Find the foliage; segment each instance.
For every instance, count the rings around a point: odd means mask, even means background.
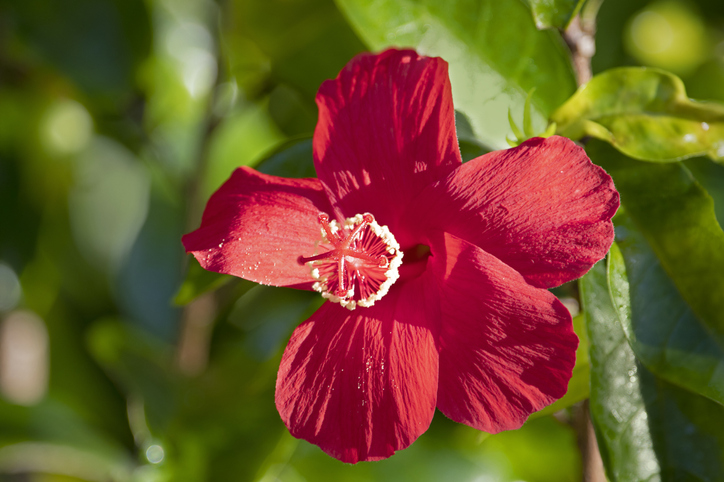
[[[724,136],[724,9],[720,1],[574,0],[227,0],[61,0],[0,1],[0,431],[0,480],[94,481],[259,480],[305,481],[429,480],[580,481],[582,465],[573,421],[586,397],[608,480],[722,480],[724,476]],[[572,307],[579,300],[582,310],[573,320],[581,341],[568,394],[517,431],[488,436],[437,415],[430,429],[412,447],[383,462],[347,467],[287,433],[273,405],[276,370],[290,332],[321,304],[316,294],[261,286],[204,271],[184,254],[179,237],[197,226],[206,200],[237,166],[254,166],[265,173],[291,177],[314,177],[311,137],[316,123],[315,91],[359,51],[409,46],[449,62],[460,145],[465,160],[553,131],[583,143],[590,158],[610,173],[621,195],[614,248],[582,279],[553,291]],[[580,11],[583,28],[597,22],[593,80],[577,89],[569,26]]]

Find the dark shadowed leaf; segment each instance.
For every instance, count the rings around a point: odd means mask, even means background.
[[[250,76],[249,70],[258,70],[258,76],[268,76],[274,81],[283,82],[299,91],[303,100],[313,106],[313,99],[320,85],[325,79],[334,78],[337,74],[352,57],[365,48],[346,22],[332,0],[303,0],[291,2],[284,0],[234,0],[226,4],[227,9],[223,25],[223,35],[227,60],[232,74],[236,76]],[[266,60],[257,60],[261,54]],[[262,85],[258,89],[269,87]]]
[[[526,6],[519,1],[425,0],[382,0],[374,2],[359,0],[338,0],[339,5],[368,46],[374,50],[380,50],[390,46],[415,47],[420,53],[442,57],[448,62],[455,106],[468,117],[476,136],[487,146],[498,149],[507,148],[506,137],[511,133],[507,116],[510,108],[516,118],[522,118],[526,98],[531,89],[536,89],[532,99],[532,115],[534,128],[538,131],[545,130],[547,117],[572,94],[575,88],[575,80],[566,49],[557,31],[538,31]]]
[[[724,408],[715,402],[665,382],[647,370],[636,358],[627,341],[619,321],[608,290],[606,266],[600,261],[580,282],[581,292],[591,344],[591,415],[608,478],[614,482],[659,480],[668,481],[690,480],[703,481],[723,480],[724,474]]]
[[[7,24],[16,27],[20,38],[28,43],[34,54],[60,70],[69,77],[83,90],[98,100],[117,101],[119,97],[129,95],[135,80],[135,70],[149,53],[152,37],[148,12],[144,2],[136,0],[66,0],[62,2],[46,2],[42,0],[27,0],[19,2],[3,2]]]
[[[724,226],[724,165],[715,163],[706,158],[696,158],[685,161],[686,166],[702,186],[713,199],[716,216],[720,226]]]
[[[602,142],[590,142],[586,150],[595,162],[603,167],[612,175],[627,213],[646,239],[661,264],[688,305],[696,316],[716,338],[720,345],[724,346],[724,264],[724,234],[716,219],[712,199],[681,163],[659,164],[640,162],[628,158]]]
[[[316,177],[316,173],[313,160],[312,138],[301,138],[287,141],[278,148],[269,156],[261,161],[255,168],[262,173],[283,177],[296,178]]]
[[[711,336],[684,301],[646,241],[624,212],[617,216],[617,242],[611,249],[608,267],[608,281],[613,303],[627,338],[638,359],[650,370],[663,379],[724,404],[724,351]]]
[[[674,161],[696,156],[707,155],[716,160],[724,160],[724,104],[691,101],[687,96],[683,82],[673,74],[655,69],[631,67],[613,69],[600,74],[583,86],[562,106],[552,115],[551,120],[557,123],[559,134],[575,139],[590,136],[609,142],[626,155],[637,159],[655,161]]]
[[[126,323],[111,318],[95,322],[88,334],[88,344],[90,352],[98,362],[129,397],[141,400],[145,409],[145,416],[152,434],[161,434],[166,430],[170,421],[178,409],[177,403],[179,376],[173,366],[173,347]]]

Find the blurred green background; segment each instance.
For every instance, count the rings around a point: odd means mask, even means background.
[[[316,120],[315,93],[323,79],[332,78],[354,55],[376,44],[344,15],[354,15],[354,2],[319,0],[0,0],[0,409],[0,481],[397,481],[558,482],[582,480],[582,457],[577,442],[578,404],[552,415],[539,416],[517,431],[488,436],[437,415],[429,431],[408,449],[383,462],[346,466],[288,434],[275,409],[273,390],[281,352],[294,327],[321,304],[316,294],[264,287],[205,273],[185,255],[179,237],[197,226],[206,200],[238,165],[258,166],[265,172],[289,176],[312,176],[310,139]],[[593,74],[616,66],[647,65],[672,71],[683,79],[692,98],[724,101],[724,6],[720,0],[605,0],[598,11]],[[467,112],[457,120],[464,158],[468,159],[498,146],[499,132],[489,131]],[[588,397],[587,346],[583,346],[567,406]],[[539,100],[539,125],[575,88],[569,71],[560,88],[560,96]],[[524,35],[518,22],[498,17],[490,36]],[[521,0],[505,0],[514,10],[528,13],[519,22],[537,36],[532,17]],[[400,0],[401,8],[379,11],[404,24],[408,0]],[[551,29],[546,34],[544,49],[562,48],[561,34]],[[557,292],[576,310],[576,288],[570,285]],[[427,13],[448,8],[444,1],[429,1]],[[490,2],[455,2],[462,11]],[[433,51],[445,38],[431,39],[425,47]],[[401,30],[398,44],[407,45]]]

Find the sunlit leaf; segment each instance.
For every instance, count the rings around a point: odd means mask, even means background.
[[[704,397],[669,384],[648,371],[636,358],[623,332],[608,290],[605,262],[599,262],[580,282],[581,292],[591,344],[591,389],[590,408],[599,447],[609,480],[616,482],[655,480],[721,480],[724,474],[724,407]]]
[[[517,116],[523,114],[526,97],[531,89],[536,88],[532,101],[531,117],[535,128],[542,131],[546,126],[546,118],[575,90],[575,80],[566,49],[557,31],[537,31],[527,7],[519,1],[419,0],[379,0],[372,2],[361,0],[337,0],[338,4],[371,49],[380,50],[390,46],[415,47],[420,53],[442,57],[448,62],[455,106],[468,117],[477,137],[491,148],[507,148],[506,135],[510,133],[507,118],[509,108]]]
[[[575,139],[590,136],[609,142],[626,155],[637,159],[655,161],[675,161],[694,156],[707,155],[716,160],[724,160],[724,104],[696,102],[687,97],[683,82],[672,74],[655,69],[630,67],[612,69],[596,76],[579,90],[551,116],[551,120],[557,123],[559,134]]]
[[[706,329],[683,300],[653,252],[631,221],[624,213],[617,216],[617,243],[612,247],[608,264],[608,281],[613,303],[627,338],[638,359],[650,370],[663,379],[724,404],[724,351],[709,334]]]
[[[527,95],[523,108],[523,132],[521,132],[513,118],[511,110],[508,110],[508,121],[511,129],[516,139],[511,139],[506,136],[506,141],[510,147],[516,147],[527,140],[533,137],[549,137],[555,133],[556,127],[556,123],[550,123],[544,131],[538,133],[533,128],[531,116],[531,100],[536,88],[533,88]]]
[[[509,108],[508,113],[508,121],[511,129],[516,139],[512,140],[506,138],[506,140],[511,147],[514,147],[521,143],[525,138],[524,134],[520,130],[515,122],[513,118],[512,113]]]
[[[579,11],[585,0],[527,0],[530,6],[536,25],[539,29],[552,28],[556,28],[565,29]]]
[[[712,199],[681,163],[658,164],[638,162],[626,157],[602,142],[591,142],[586,149],[592,159],[610,173],[621,196],[622,204],[635,225],[644,236],[664,269],[685,301],[696,316],[716,338],[720,345],[724,346],[724,266],[724,234],[716,219]]]

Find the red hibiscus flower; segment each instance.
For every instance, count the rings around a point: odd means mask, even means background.
[[[336,79],[324,82],[318,93],[319,120],[314,135],[314,162],[319,179],[285,179],[240,167],[209,200],[199,229],[183,237],[183,243],[204,268],[265,284],[317,290],[329,300],[294,332],[282,358],[276,385],[276,406],[291,435],[310,441],[343,462],[384,459],[409,445],[428,428],[436,407],[451,419],[491,433],[520,427],[529,415],[564,395],[573,369],[578,342],[567,309],[546,289],[580,277],[608,251],[614,235],[611,219],[620,202],[610,177],[588,159],[583,150],[564,137],[534,138],[513,149],[494,152],[462,164],[456,136],[451,89],[444,60],[390,49],[380,54],[363,54],[353,59]]]

